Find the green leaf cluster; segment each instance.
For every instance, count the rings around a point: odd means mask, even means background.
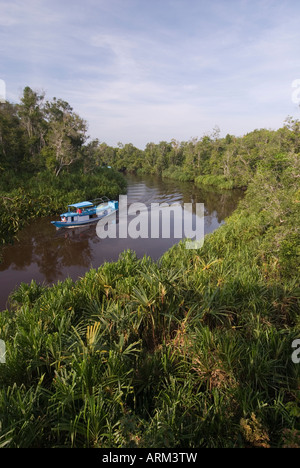
[[[3,447],[154,448],[290,447],[299,445],[299,366],[292,361],[292,342],[300,336],[300,307],[299,272],[295,258],[299,251],[299,212],[297,175],[292,168],[292,157],[279,176],[276,169],[265,169],[256,175],[238,209],[218,230],[206,237],[203,248],[195,251],[187,250],[183,241],[171,249],[156,263],[147,257],[139,260],[133,252],[124,252],[117,262],[104,264],[98,270],[92,269],[76,283],[68,279],[51,287],[36,284],[22,285],[10,296],[10,308],[0,314],[0,339],[5,341],[7,349],[6,364],[0,366],[0,443]]]

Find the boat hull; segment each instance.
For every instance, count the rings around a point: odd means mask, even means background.
[[[101,216],[87,220],[81,221],[68,222],[58,221],[51,221],[51,225],[52,224],[58,229],[62,228],[69,229],[84,226],[95,223],[104,218],[109,218],[112,214],[117,213],[117,209],[111,212],[111,213]]]
[[[51,221],[51,225],[52,224],[57,228],[68,228],[66,229],[73,228],[83,226],[85,225],[94,223],[98,221],[103,218],[94,218],[92,219],[87,221],[77,222],[67,222],[55,221]]]

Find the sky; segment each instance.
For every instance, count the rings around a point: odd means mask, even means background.
[[[67,101],[79,115],[87,121],[89,137],[114,146],[129,143],[143,149],[147,143],[174,140],[185,141],[212,133],[214,128],[219,128],[221,136],[229,134],[240,136],[259,128],[276,129],[282,127],[287,116],[300,117],[300,48],[300,0],[52,0],[0,0],[0,84],[6,91],[6,100],[19,103],[25,85],[45,93],[48,100],[56,97]]]

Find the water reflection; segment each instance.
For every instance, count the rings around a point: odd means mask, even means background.
[[[159,257],[178,240],[171,235],[171,239],[101,239],[97,236],[95,224],[72,229],[56,230],[50,222],[53,218],[44,218],[35,221],[19,233],[18,239],[13,246],[6,246],[3,250],[3,258],[0,267],[0,309],[4,309],[9,293],[22,282],[29,282],[33,279],[39,282],[50,284],[69,276],[75,280],[92,267],[98,268],[103,262],[117,260],[121,252],[126,249],[135,250],[138,256],[149,255],[155,260]],[[128,205],[137,202],[144,203],[148,208],[153,203],[180,203],[193,203],[194,216],[196,203],[204,203],[205,209],[205,234],[214,231],[232,213],[243,194],[238,191],[229,191],[220,193],[203,191],[191,184],[168,180],[161,180],[155,177],[138,177],[128,176]],[[128,222],[133,218],[128,217]]]
[[[157,202],[161,203],[165,202],[170,203],[205,203],[206,215],[212,215],[217,216],[218,222],[220,223],[233,212],[236,207],[238,202],[243,196],[243,192],[239,190],[217,191],[210,191],[201,189],[189,182],[181,182],[168,179],[163,179],[153,176],[142,177],[134,176],[128,176],[128,198],[131,203],[135,201],[141,201],[147,205]]]

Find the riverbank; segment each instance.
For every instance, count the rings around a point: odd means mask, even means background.
[[[238,183],[233,180],[226,177],[222,175],[198,175],[189,171],[184,171],[179,167],[172,167],[162,172],[162,178],[176,180],[184,182],[190,182],[194,183],[197,187],[208,190],[228,190],[239,189],[246,190],[247,186]]]
[[[2,259],[0,265],[0,310],[5,310],[9,293],[23,282],[30,283],[32,279],[39,283],[50,285],[70,277],[74,280],[82,276],[92,267],[97,268],[106,261],[118,261],[119,254],[128,249],[134,250],[139,259],[148,254],[154,261],[158,259],[179,240],[173,236],[173,223],[171,222],[169,239],[163,238],[152,239],[149,232],[149,239],[130,239],[132,237],[100,240],[95,225],[68,230],[56,230],[50,222],[57,219],[57,215],[33,219],[17,233],[17,238],[13,244],[6,244],[2,249]],[[126,180],[127,185],[126,192],[128,206],[136,202],[144,204],[151,213],[151,203],[165,204],[169,206],[176,203],[182,206],[186,202],[203,203],[205,208],[204,225],[205,234],[212,232],[216,229],[232,214],[243,195],[240,191],[213,192],[200,190],[193,184],[163,179],[153,176],[146,176],[142,177],[127,175]],[[194,205],[193,216],[194,226],[197,221]],[[131,223],[133,216],[129,216],[127,223]],[[166,219],[168,219],[168,209],[161,208],[166,211]]]
[[[276,131],[260,129],[238,138],[231,135],[221,139],[217,128],[211,135],[185,142],[149,143],[143,151],[129,144],[112,148],[96,140],[86,144],[86,124],[65,101],[54,99],[50,103],[27,87],[19,105],[1,104],[1,238],[6,242],[12,239],[26,220],[34,216],[50,214],[76,199],[98,197],[102,191],[114,198],[123,187],[118,171],[160,175],[171,171],[183,180],[194,180],[220,186],[228,183],[247,188],[245,197],[226,223],[205,238],[203,249],[187,250],[183,241],[170,249],[157,262],[146,256],[139,259],[133,251],[124,251],[118,260],[90,270],[76,281],[69,278],[49,286],[36,283],[23,284],[11,295],[10,308],[0,313],[0,339],[6,348],[5,363],[0,364],[0,447],[19,448],[145,448],[300,447],[299,404],[299,363],[293,359],[295,340],[299,338],[300,296],[299,292],[300,272],[299,252],[300,198],[299,184],[300,122],[289,118],[283,128]],[[101,166],[110,166],[115,169],[97,169]]]
[[[0,367],[1,385],[0,389],[1,443],[9,447],[91,447],[146,448],[255,447],[299,447],[299,366],[292,361],[292,343],[299,335],[299,191],[297,181],[297,160],[291,153],[287,166],[280,172],[272,170],[258,172],[239,207],[223,226],[206,238],[203,248],[198,251],[187,251],[183,242],[173,247],[157,263],[146,257],[139,259],[131,252],[123,253],[118,262],[108,263],[90,271],[79,281],[66,280],[51,287],[40,286],[35,283],[21,286],[12,296],[13,311],[2,312],[0,319],[0,337],[7,345],[7,362]]]
[[[85,200],[95,199],[105,195],[112,199],[126,192],[126,180],[122,175],[112,169],[104,168],[94,168],[93,173],[85,174],[79,171],[71,173],[67,173],[63,176],[57,177],[48,171],[43,172],[35,175],[33,174],[20,177],[6,175],[1,182],[0,187],[0,246],[9,242],[13,242],[18,232],[30,221],[37,218],[59,214],[63,211],[65,211],[68,204]]]

